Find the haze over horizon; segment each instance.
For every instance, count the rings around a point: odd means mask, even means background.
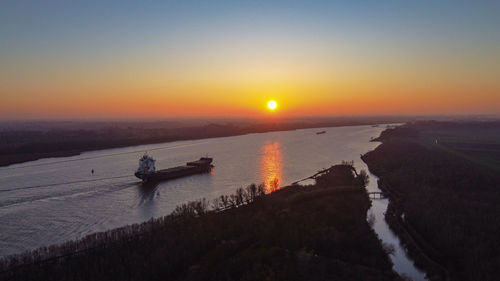
[[[0,8],[0,119],[51,118],[139,118],[232,116],[265,118],[271,116],[290,117],[309,116],[429,114],[500,114],[500,3],[491,1],[422,1],[410,3],[397,1],[367,2],[339,1],[245,1],[236,3],[231,1],[183,2],[88,1],[40,3],[35,1],[3,1]],[[274,113],[266,109],[268,100],[276,100],[278,106]]]

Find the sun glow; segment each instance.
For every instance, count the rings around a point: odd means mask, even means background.
[[[282,173],[282,157],[280,143],[278,142],[266,142],[262,148],[261,171],[262,180],[268,193],[273,192],[279,189],[279,185],[283,182]]]
[[[272,100],[270,100],[267,105],[270,110],[275,110],[277,106],[277,105],[276,101]]]

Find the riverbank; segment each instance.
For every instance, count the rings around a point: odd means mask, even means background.
[[[317,178],[316,184],[312,186],[289,186],[267,195],[262,194],[263,187],[250,186],[230,196],[222,196],[209,204],[205,199],[180,206],[170,215],[138,225],[133,225],[88,236],[80,240],[37,250],[2,261],[2,279],[29,280],[34,278],[41,280],[227,280],[400,280],[392,270],[392,265],[379,240],[367,222],[366,215],[370,203],[364,187],[365,178],[356,175],[351,165],[336,165]]]
[[[486,122],[471,122],[467,123],[451,122],[419,122],[384,131],[378,139],[383,143],[372,151],[363,156],[371,172],[380,178],[379,187],[390,195],[390,203],[385,218],[391,228],[401,239],[418,266],[424,268],[432,280],[493,280],[500,275],[500,246],[497,236],[500,231],[500,224],[497,217],[500,212],[497,202],[500,198],[500,177],[491,166],[495,153],[492,149],[499,138],[498,123]],[[477,152],[485,147],[490,151],[489,156]],[[475,148],[470,155],[468,150],[459,150],[454,148],[472,147]]]
[[[297,121],[264,122],[229,122],[191,125],[182,123],[158,122],[136,123],[132,122],[108,124],[104,122],[95,124],[77,123],[64,124],[57,127],[51,127],[49,123],[37,130],[32,126],[25,129],[21,126],[12,126],[0,131],[0,167],[15,164],[51,157],[64,157],[78,155],[84,152],[105,149],[188,140],[234,136],[256,133],[262,133],[276,131],[287,131],[300,129],[349,126],[368,125],[394,121],[400,119],[388,118],[374,118],[346,120],[342,118],[337,120]]]

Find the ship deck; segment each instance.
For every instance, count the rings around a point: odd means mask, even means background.
[[[181,171],[186,170],[193,169],[196,167],[192,166],[182,165],[184,166],[180,166],[164,169],[159,170],[155,173],[165,173]]]

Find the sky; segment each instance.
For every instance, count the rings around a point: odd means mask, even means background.
[[[0,3],[0,119],[143,117],[236,116],[240,117],[299,116],[453,114],[500,114],[500,1],[192,1],[15,1],[5,0]],[[278,108],[271,112],[265,106],[270,99],[276,100]]]

